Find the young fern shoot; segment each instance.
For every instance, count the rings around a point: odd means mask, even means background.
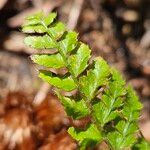
[[[138,98],[131,86],[126,86],[125,82],[119,72],[115,69],[110,67],[104,59],[100,57],[95,58],[92,63],[88,63],[91,57],[91,50],[87,45],[79,41],[78,40],[78,34],[74,31],[67,30],[64,24],[56,20],[56,13],[52,13],[46,16],[42,13],[37,13],[37,14],[27,17],[25,23],[22,28],[22,31],[27,34],[27,36],[24,41],[26,45],[38,50],[42,52],[44,48],[50,50],[55,49],[55,52],[48,54],[41,53],[32,55],[31,59],[37,64],[44,67],[45,69],[39,71],[39,77],[56,88],[55,92],[63,106],[68,116],[72,117],[75,120],[90,116],[91,120],[84,129],[80,128],[70,127],[67,132],[77,141],[81,150],[84,150],[88,147],[93,147],[97,144],[103,142],[103,141],[107,143],[109,148],[113,150],[119,150],[129,148],[131,149],[148,150],[149,144],[143,139],[139,143],[136,134],[139,129],[137,123],[142,105],[138,99]],[[46,71],[50,68],[54,70],[65,68],[67,70],[65,74],[57,74],[53,71]],[[70,92],[74,90],[77,92],[71,96],[66,96],[62,94],[62,91]]]

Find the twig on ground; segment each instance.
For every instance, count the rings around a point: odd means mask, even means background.
[[[71,9],[69,16],[67,25],[69,29],[74,29],[76,26],[81,12],[84,1],[85,0],[75,0]]]
[[[0,9],[2,9],[7,2],[7,0],[0,0]]]
[[[41,104],[44,99],[46,98],[47,94],[49,91],[51,87],[49,84],[44,82],[44,84],[43,82],[39,90],[35,96],[34,99],[33,104],[37,106],[37,105]]]

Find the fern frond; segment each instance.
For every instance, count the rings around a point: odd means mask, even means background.
[[[84,150],[88,146],[92,146],[104,141],[109,145],[111,149],[116,150],[132,147],[137,140],[135,134],[139,130],[137,124],[139,113],[142,107],[135,93],[131,87],[126,87],[125,82],[118,71],[110,67],[104,59],[100,57],[94,59],[91,64],[89,63],[91,50],[87,45],[79,41],[78,40],[78,34],[74,31],[68,31],[63,23],[56,21],[56,13],[52,13],[45,17],[42,12],[26,18],[26,22],[21,30],[29,35],[25,39],[26,45],[39,50],[42,52],[42,49],[55,49],[56,51],[52,54],[35,54],[30,58],[37,64],[43,66],[46,70],[39,70],[39,77],[58,89],[55,92],[66,111],[66,113],[74,119],[79,119],[87,116],[91,116],[91,121],[85,129],[78,129],[71,126],[68,130],[69,134],[76,140],[79,142],[80,149]],[[66,68],[67,72],[63,76],[50,71],[46,71],[48,67],[55,69]],[[68,97],[61,94],[61,90],[69,92],[73,90],[79,91],[72,96]]]

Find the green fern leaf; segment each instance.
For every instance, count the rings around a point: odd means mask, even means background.
[[[57,44],[59,44],[61,53],[65,55],[69,52],[70,52],[75,49],[75,48],[77,45],[77,36],[78,36],[76,32],[70,31],[64,36],[66,37]]]
[[[67,112],[68,116],[70,116],[74,119],[79,119],[84,117],[90,114],[90,110],[89,109],[86,105],[84,100],[83,99],[79,100],[74,100],[71,98],[63,96],[57,92],[57,95],[64,107],[66,112]]]
[[[41,17],[41,18],[42,25],[44,21],[44,25],[49,26],[52,22],[53,24],[55,17],[56,19],[57,14],[55,13],[50,13],[49,15],[45,17]]]
[[[24,33],[46,33],[46,31],[45,27],[42,26],[44,25],[35,25],[37,26],[27,25],[29,26],[24,26],[22,30]]]
[[[79,48],[76,54],[72,55],[68,58],[68,62],[70,69],[71,70],[72,70],[73,75],[76,77],[84,71],[88,65],[87,63],[88,63],[90,56],[90,52],[91,52],[88,46],[82,43]]]
[[[31,58],[33,61],[39,65],[46,67],[53,68],[61,68],[65,67],[65,63],[61,55],[59,53],[57,54],[40,54],[32,55]]]
[[[64,24],[60,22],[59,22],[55,24],[50,28],[48,28],[47,32],[57,40],[58,39],[63,35],[66,29]]]
[[[107,63],[101,58],[96,58],[98,59],[95,59],[94,69],[92,69],[87,72],[87,76],[84,76],[80,78],[81,90],[87,98],[87,99],[91,100],[94,96],[97,93],[95,93],[97,89],[101,86],[106,85],[106,84],[108,80],[109,71],[109,67]]]
[[[45,81],[49,83],[54,86],[55,86],[60,89],[66,90],[67,91],[71,91],[75,89],[76,89],[77,86],[76,85],[71,77],[67,77],[63,78],[57,77],[57,76],[52,74],[51,72],[45,71],[40,71],[39,77],[43,79]]]
[[[132,150],[150,150],[150,143],[143,138],[139,138],[139,140],[137,142],[137,144],[136,142],[134,146],[133,144]]]
[[[53,41],[48,35],[43,35],[45,36],[30,36],[26,37],[24,41],[26,45],[32,47],[32,48],[41,49],[47,49],[56,48],[57,47],[55,43]]]
[[[90,145],[92,146],[92,143],[94,145],[99,142],[101,142],[102,138],[102,136],[98,129],[97,128],[94,124],[91,124],[87,126],[86,130],[76,129],[74,127],[70,127],[68,131],[68,132],[72,137],[78,141],[79,141],[79,143],[81,147],[80,149],[83,150],[85,150],[87,145],[88,145],[90,141]]]

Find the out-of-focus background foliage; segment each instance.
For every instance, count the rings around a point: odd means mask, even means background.
[[[121,71],[128,83],[130,83],[136,90],[144,106],[139,123],[141,130],[146,139],[150,141],[150,1],[148,0],[0,0],[0,150],[22,150],[26,149],[31,150],[37,149],[44,150],[72,150],[77,149],[77,145],[69,136],[66,131],[67,127],[71,124],[75,126],[84,126],[87,120],[83,119],[75,122],[70,119],[72,118],[67,118],[62,107],[54,95],[52,95],[52,91],[50,86],[38,79],[37,75],[38,73],[36,67],[29,58],[30,54],[36,52],[32,49],[30,49],[24,45],[23,40],[25,36],[21,31],[21,26],[23,23],[26,16],[42,10],[46,13],[53,11],[58,12],[58,19],[66,23],[69,29],[73,29],[79,32],[79,36],[81,40],[90,45],[94,56],[101,56],[105,58],[110,65],[114,66]],[[106,149],[106,144],[98,145],[96,149]]]

